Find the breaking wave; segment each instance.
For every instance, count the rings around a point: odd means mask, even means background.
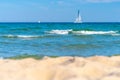
[[[11,35],[1,35],[0,37],[9,38],[39,38],[43,36],[38,35],[13,35],[9,34]]]
[[[49,38],[58,37],[60,36],[52,35],[15,35],[10,34],[6,35],[0,35],[0,37],[5,38],[15,38],[28,39],[41,38]]]
[[[51,34],[66,35],[70,34],[79,35],[109,35],[116,36],[120,36],[120,35],[119,31],[89,31],[83,30],[75,31],[71,29],[69,30],[54,30],[48,31],[46,32],[50,34],[44,35],[46,34],[42,35],[14,35],[10,34],[6,35],[0,35],[0,37],[7,38],[18,38],[29,39],[38,38],[42,38],[55,37],[60,37],[56,35],[48,35]]]
[[[102,35],[106,34],[111,35],[112,34],[116,34],[118,32],[116,31],[72,31],[73,34],[77,34],[88,35],[98,35],[96,34],[100,35],[104,34]]]
[[[47,32],[47,33],[52,34],[56,34],[63,35],[70,34],[83,35],[119,35],[119,31],[93,31],[85,30],[81,30],[75,31],[77,30],[68,29],[70,30],[52,30]]]
[[[64,35],[65,34],[70,34],[68,33],[72,31],[72,29],[69,30],[52,30],[47,32],[47,33],[54,34],[60,34]]]

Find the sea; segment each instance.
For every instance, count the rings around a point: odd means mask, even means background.
[[[106,56],[119,55],[120,53],[120,23],[84,23],[80,24],[74,23],[49,23],[28,23],[23,22],[19,23],[0,23],[0,57],[4,57],[2,58],[8,57],[12,57],[22,55],[28,54],[27,55],[55,56],[79,56],[86,57],[99,55],[100,56]]]

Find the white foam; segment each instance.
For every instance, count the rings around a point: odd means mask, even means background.
[[[40,36],[35,35],[17,35],[17,37],[22,38],[36,38]]]
[[[118,32],[119,31],[85,31],[87,30],[74,31],[71,29],[67,29],[69,30],[52,30],[47,32],[47,33],[52,34],[54,34],[65,35],[70,33],[80,35],[119,35]]]
[[[41,36],[37,35],[14,35],[8,34],[10,35],[3,35],[3,37],[14,38],[37,38]]]
[[[72,31],[73,34],[77,34],[88,35],[97,35],[98,34],[99,35],[106,34],[110,35],[108,34],[116,34],[118,32],[116,31]]]
[[[72,31],[72,29],[68,30],[52,30],[47,33],[54,34],[61,34],[62,35],[69,34],[70,31]]]
[[[112,34],[112,36],[120,36],[120,34]]]

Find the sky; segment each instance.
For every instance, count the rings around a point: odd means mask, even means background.
[[[36,22],[40,20],[42,22],[73,22],[77,16],[77,11],[80,10],[80,13],[82,17],[83,22],[120,22],[120,0],[0,0],[0,22]]]

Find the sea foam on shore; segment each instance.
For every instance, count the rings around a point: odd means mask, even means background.
[[[45,57],[41,60],[37,60],[30,58],[20,60],[4,59],[0,59],[0,80],[120,80],[120,56],[107,57],[101,56],[96,56],[92,57],[88,57],[86,58],[80,57],[61,57],[53,58]]]

